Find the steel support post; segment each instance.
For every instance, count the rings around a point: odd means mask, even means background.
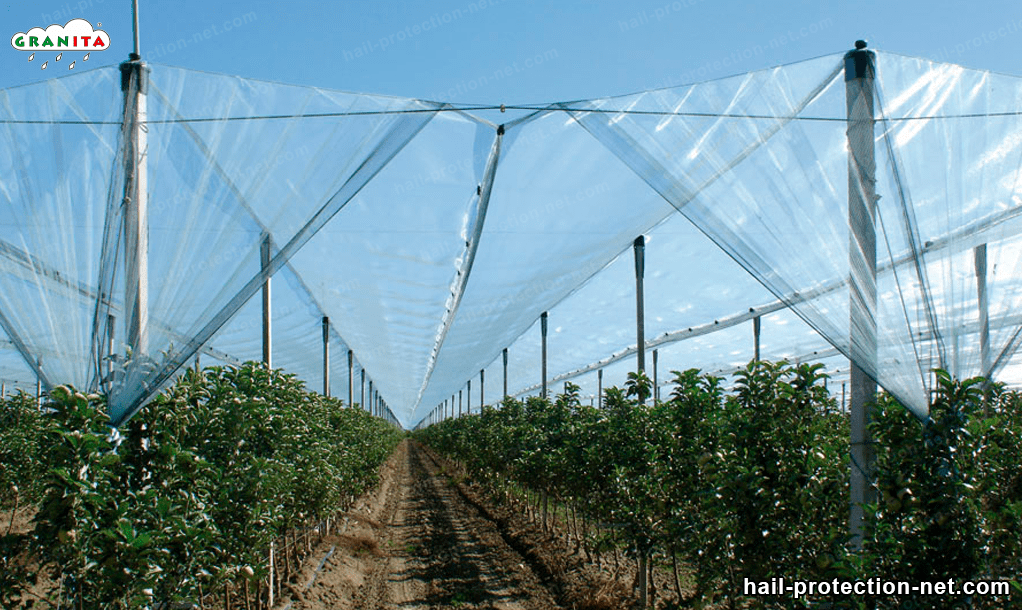
[[[542,384],[541,397],[547,398],[547,343],[548,321],[548,312],[543,312],[540,319],[541,325],[541,338],[542,344],[541,367],[541,374]]]
[[[875,313],[876,309],[875,158],[875,130],[874,105],[875,53],[866,49],[865,41],[856,41],[856,48],[845,55],[845,72],[847,115],[849,248],[850,286],[850,351],[852,356],[850,381],[851,465],[850,530],[853,545],[860,549],[868,532],[864,505],[876,503],[876,493],[873,485],[875,452],[869,430],[870,417],[869,408],[876,394],[877,333]]]

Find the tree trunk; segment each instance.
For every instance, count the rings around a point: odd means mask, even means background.
[[[682,594],[680,584],[680,580],[678,571],[676,551],[672,547],[671,551],[672,559],[672,567],[674,582],[678,603],[680,607],[682,600]]]
[[[544,532],[548,532],[548,495],[545,489],[541,492],[542,512],[542,528]]]
[[[647,554],[643,551],[638,552],[638,567],[637,572],[640,603],[641,608],[648,608],[648,592],[647,569]]]
[[[654,575],[654,564],[651,553],[646,553],[646,561],[648,568],[648,591],[649,605],[655,608],[657,590]]]

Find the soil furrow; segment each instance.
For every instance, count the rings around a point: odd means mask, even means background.
[[[315,610],[354,608],[401,610],[440,609],[547,610],[559,608],[551,594],[521,555],[508,545],[497,526],[459,493],[456,485],[420,447],[405,440],[384,469],[380,486],[352,513],[347,530],[323,541],[338,547],[309,591],[295,594],[294,609]]]

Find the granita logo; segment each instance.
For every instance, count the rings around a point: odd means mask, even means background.
[[[29,61],[33,61],[37,52],[52,51],[56,53],[55,61],[61,61],[64,51],[81,51],[87,54],[81,59],[88,60],[90,52],[105,50],[110,46],[110,37],[104,30],[96,30],[89,21],[82,19],[71,19],[64,26],[53,24],[44,29],[36,27],[26,33],[20,32],[14,35],[11,40],[12,47],[17,50],[30,52]],[[40,69],[46,69],[50,61],[45,60]],[[74,69],[75,61],[71,61],[68,69]]]

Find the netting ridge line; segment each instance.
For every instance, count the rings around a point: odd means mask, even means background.
[[[938,348],[938,352],[942,365],[946,362],[946,347],[938,325],[936,313],[933,303],[932,289],[925,268],[922,264],[922,256],[920,249],[921,238],[911,201],[911,197],[905,188],[902,178],[902,162],[891,140],[891,129],[886,121],[885,102],[886,97],[883,88],[882,79],[877,78],[876,100],[880,107],[880,120],[884,126],[883,137],[892,168],[901,211],[906,225],[905,230],[922,292],[926,316]],[[900,282],[895,270],[895,277],[898,287],[906,322],[911,323]],[[918,366],[922,386],[926,387],[926,372]],[[917,345],[912,342],[917,364],[921,362]],[[884,235],[888,250],[889,256],[894,256],[885,230]],[[877,206],[877,213],[883,223],[879,206]]]
[[[506,129],[515,128],[552,113],[557,109],[550,105],[549,107],[538,109],[526,115],[517,118],[505,124]],[[501,107],[503,112],[504,106]]]
[[[430,122],[435,113],[422,120],[415,114],[398,125],[403,126],[414,121],[411,131],[399,141],[395,140],[395,135],[399,130],[396,126],[392,126],[374,149],[336,192],[330,196],[313,216],[270,261],[268,265],[253,277],[186,345],[180,353],[189,355],[171,358],[159,369],[143,392],[130,401],[124,412],[113,424],[118,426],[136,413],[159,386],[168,381],[177,369],[258,291],[266,280],[278,270],[302,247],[338,212],[345,206]],[[341,195],[349,186],[354,189],[341,200]]]
[[[445,112],[452,112],[462,116],[478,124],[484,125],[495,130],[497,126],[496,124],[482,117],[475,115],[467,110],[495,109],[494,108],[480,107],[473,107],[459,108],[447,103],[443,103],[438,111]]]
[[[491,105],[457,108],[446,104],[446,107],[396,110],[321,113],[224,117],[202,117],[146,121],[155,125],[167,124],[297,119],[338,118],[357,116],[374,116],[452,112],[465,115],[475,121],[492,127],[497,125],[467,111],[498,110],[501,106]],[[835,117],[738,114],[730,113],[685,112],[582,108],[564,107],[557,110],[573,113],[615,114],[649,116],[672,116],[702,118],[726,118],[754,120],[843,123],[848,119]],[[1022,116],[1022,111],[1005,111],[986,113],[971,113],[952,115],[937,115],[906,117],[884,117],[888,122],[927,121],[962,119],[999,118]],[[27,125],[118,125],[117,121],[0,119],[0,124]],[[504,109],[519,110],[537,110],[533,107],[504,105]]]
[[[445,313],[429,360],[424,378],[412,410],[418,408],[432,376],[441,349],[459,308],[473,268],[488,209],[500,156],[502,139],[505,132],[503,124],[497,130],[484,175],[483,183],[479,188],[476,219],[475,225],[466,248],[465,257],[452,285],[452,303]]]

